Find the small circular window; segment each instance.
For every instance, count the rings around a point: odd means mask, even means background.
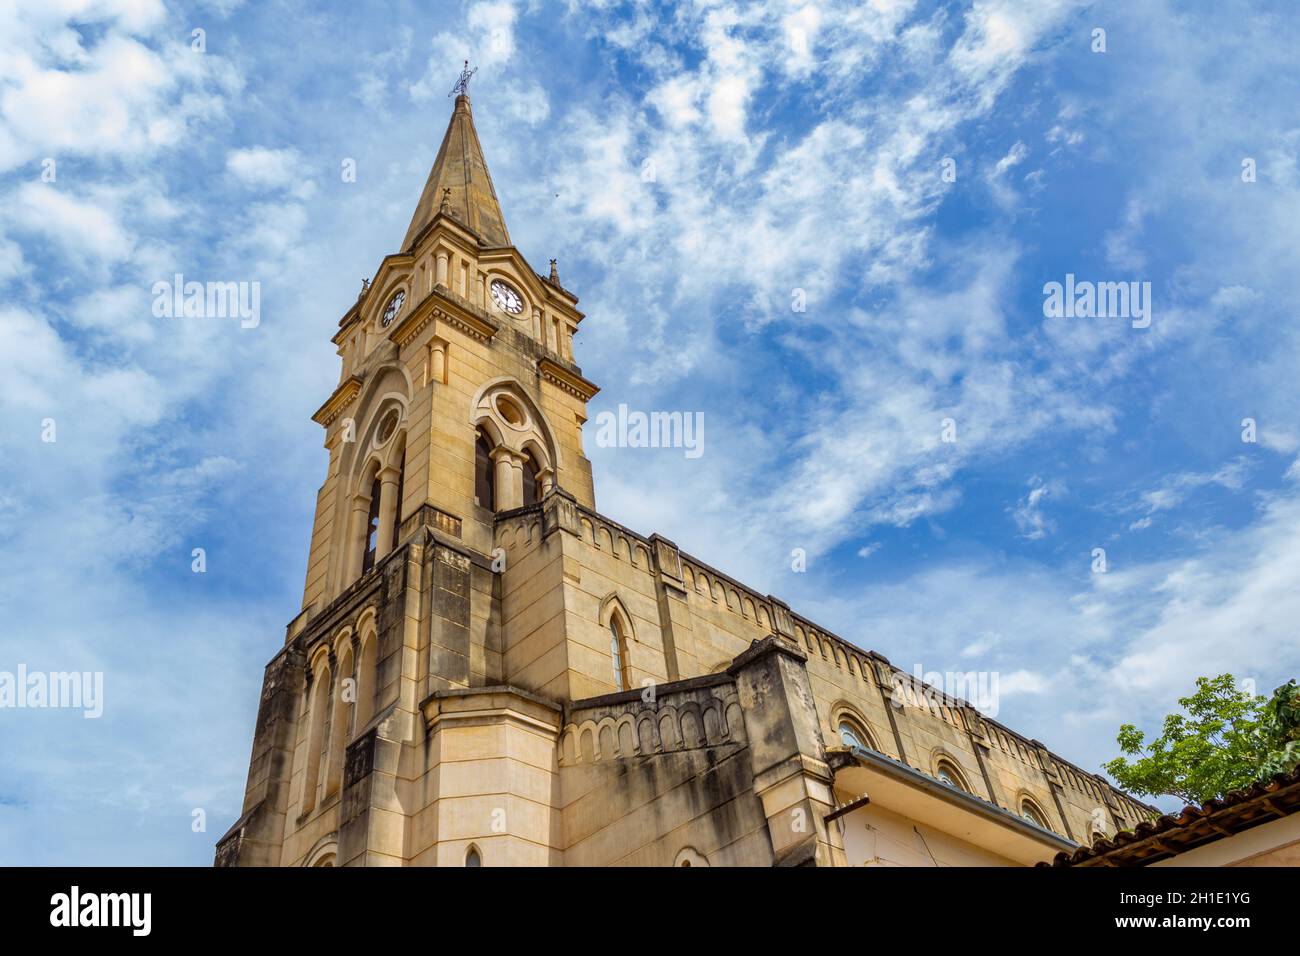
[[[385,444],[393,435],[397,428],[399,417],[397,410],[393,410],[384,418],[379,427],[376,434],[376,444]]]
[[[517,427],[523,426],[525,422],[525,417],[519,406],[505,395],[496,397],[495,407],[502,418],[511,425]]]

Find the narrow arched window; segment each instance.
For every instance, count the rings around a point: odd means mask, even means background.
[[[310,812],[315,806],[320,772],[322,752],[325,746],[326,713],[329,702],[331,675],[328,667],[324,666],[314,675],[308,696],[307,735],[307,762],[304,776],[302,805],[304,813]]]
[[[367,529],[364,546],[365,548],[362,565],[362,574],[367,573],[375,566],[380,520],[380,504],[382,483],[377,475],[371,484],[369,513],[367,523]]]
[[[522,502],[524,506],[535,504],[540,500],[540,484],[538,476],[539,469],[536,461],[531,453],[526,452],[523,464],[522,489]]]
[[[936,769],[936,777],[944,784],[958,790],[969,791],[964,779],[958,770],[951,764],[945,761],[940,761]]]
[[[359,661],[357,668],[355,714],[353,722],[353,734],[363,730],[369,722],[374,712],[377,646],[378,640],[377,635],[372,632],[361,638]]]
[[[1022,802],[1021,811],[1022,817],[1031,823],[1045,830],[1050,829],[1044,816],[1033,803],[1026,799]]]
[[[471,846],[466,854],[465,863],[465,867],[482,867],[481,855],[476,847]]]
[[[490,510],[495,510],[495,487],[494,464],[491,457],[491,447],[482,431],[478,431],[475,450],[475,493],[478,504]]]
[[[404,461],[401,460],[396,491],[396,499],[393,506],[392,547],[396,547],[400,539],[399,535],[402,517],[404,490]]]
[[[353,695],[344,692],[343,681],[354,679],[354,662],[351,647],[345,645],[338,657],[338,677],[340,685],[334,692],[326,759],[326,768],[324,794],[329,796],[341,787],[346,746],[348,741],[354,706]]]
[[[630,677],[626,652],[626,644],[616,616],[611,618],[609,625],[611,644],[610,643],[614,685],[620,690],[630,690]]]
[[[866,737],[852,722],[845,720],[838,725],[838,731],[841,742],[845,747],[864,749],[871,749],[866,742]]]

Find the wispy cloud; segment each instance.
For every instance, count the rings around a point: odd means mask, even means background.
[[[1300,240],[1300,130],[1288,111],[1298,90],[1293,20],[1230,1],[1191,21],[1162,1],[1110,10],[1111,51],[1091,53],[1089,4],[986,2],[957,10],[912,3],[621,5],[573,2],[562,6],[475,2],[415,10],[399,28],[337,8],[212,4],[206,53],[191,49],[188,18],[152,1],[11,5],[0,13],[0,229],[0,481],[0,592],[12,617],[7,653],[63,666],[102,665],[114,705],[95,739],[29,719],[5,755],[20,785],[0,818],[0,857],[23,860],[209,862],[213,835],[189,831],[194,805],[225,821],[237,816],[260,675],[298,601],[314,497],[326,464],[310,414],[337,383],[334,325],[383,255],[394,252],[445,127],[448,91],[466,57],[475,62],[474,115],[514,240],[535,265],[554,255],[586,312],[576,356],[607,402],[705,411],[709,452],[697,461],[592,448],[600,509],[642,531],[657,531],[821,622],[902,662],[997,669],[1009,699],[1002,718],[1092,769],[1108,755],[1119,722],[1154,720],[1196,674],[1227,668],[1269,681],[1300,669],[1288,622],[1300,587],[1295,453],[1300,449],[1299,329],[1286,310],[1300,295],[1300,275],[1288,265]],[[263,283],[265,319],[258,329],[154,319],[148,288],[174,274]],[[1156,302],[1153,326],[1042,318],[1041,286],[1070,272],[1098,280],[1151,280]],[[1092,575],[1084,556],[1105,540],[1111,570]],[[789,574],[790,548],[809,552],[808,573]],[[194,547],[208,552],[206,576],[189,570]],[[1258,443],[1241,442],[1242,419],[1257,421]],[[1254,184],[1239,176],[1246,155],[1259,167]],[[40,441],[45,420],[57,423],[58,442]]]

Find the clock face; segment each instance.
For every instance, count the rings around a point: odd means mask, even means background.
[[[384,311],[382,318],[382,326],[388,327],[400,312],[405,300],[405,291],[398,291],[391,299]]]
[[[500,280],[493,280],[490,287],[491,296],[498,307],[509,314],[516,315],[522,311],[523,305],[521,297],[511,286]]]

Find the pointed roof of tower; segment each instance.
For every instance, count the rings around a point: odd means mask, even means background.
[[[462,93],[455,99],[455,107],[442,142],[407,231],[402,248],[408,250],[426,226],[442,211],[472,230],[490,247],[508,246],[511,242],[473,122],[468,95]]]

